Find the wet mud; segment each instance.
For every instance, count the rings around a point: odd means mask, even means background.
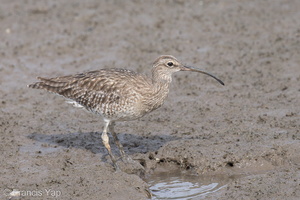
[[[212,1],[95,1],[63,0],[45,1],[31,0],[22,2],[3,0],[0,7],[0,95],[0,134],[1,166],[0,193],[1,199],[9,199],[18,190],[23,199],[148,199],[151,191],[148,176],[174,167],[184,170],[192,170],[200,177],[229,177],[213,195],[207,195],[204,199],[300,199],[300,193],[300,36],[300,2],[296,0]],[[181,62],[210,71],[226,83],[224,87],[208,76],[190,72],[182,72],[174,75],[169,97],[161,108],[136,121],[117,123],[116,129],[127,154],[136,162],[132,165],[125,165],[126,170],[115,172],[99,137],[104,123],[100,117],[66,104],[63,98],[46,92],[26,88],[38,76],[51,77],[104,68],[126,68],[142,73],[150,74],[152,62],[161,54],[175,55]],[[116,146],[112,145],[114,153],[118,154]],[[142,165],[146,171],[139,170]]]

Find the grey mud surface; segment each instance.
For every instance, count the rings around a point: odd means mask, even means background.
[[[54,77],[103,68],[126,68],[149,74],[153,60],[163,54],[172,54],[184,63],[202,68],[220,77],[226,83],[224,87],[209,77],[199,74],[183,72],[175,74],[169,98],[161,108],[136,121],[119,123],[116,128],[127,153],[145,166],[147,176],[162,164],[192,169],[201,175],[223,175],[235,177],[213,196],[207,196],[208,199],[300,199],[300,19],[300,0],[236,1],[232,0],[176,1],[138,1],[56,0],[48,1],[32,0],[22,1],[2,0],[0,7],[0,90],[1,96],[0,107],[0,148],[1,152],[0,179],[1,199],[7,198],[2,191],[6,189],[17,189],[27,191],[43,191],[42,197],[23,197],[23,199],[54,199],[44,190],[60,191],[58,199],[147,199],[148,185],[138,175],[114,171],[101,141],[102,119],[94,115],[66,104],[63,98],[43,91],[29,89],[25,86],[35,81],[35,76]],[[112,146],[116,154],[116,146]]]

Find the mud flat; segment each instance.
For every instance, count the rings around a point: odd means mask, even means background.
[[[139,175],[120,172],[114,172],[101,141],[102,120],[98,117],[66,104],[62,98],[42,91],[28,89],[26,85],[35,81],[36,76],[49,76],[66,75],[89,70],[114,67],[126,68],[145,73],[150,73],[152,61],[160,54],[171,54],[187,64],[194,65],[216,74],[226,83],[224,88],[208,77],[198,74],[183,72],[175,75],[170,94],[163,107],[139,120],[126,123],[119,123],[116,128],[127,153],[146,167],[146,175],[162,170],[166,164],[186,170],[194,170],[200,177],[219,176],[233,176],[215,194],[207,195],[205,199],[300,199],[300,193],[300,51],[300,0],[237,1],[139,1],[105,1],[87,0],[42,1],[32,0],[25,2],[2,0],[0,10],[0,91],[1,95],[0,108],[1,164],[0,195],[3,200],[14,189],[22,192],[23,199],[53,199],[52,194],[61,199],[139,199],[146,199],[149,194],[149,185]]]

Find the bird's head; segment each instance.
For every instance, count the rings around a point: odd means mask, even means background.
[[[180,71],[189,71],[202,73],[212,77],[213,78],[217,80],[220,84],[224,85],[223,81],[222,81],[218,78],[210,73],[204,71],[200,69],[193,67],[184,65],[179,62],[174,56],[168,55],[163,55],[159,57],[158,57],[153,64],[153,74],[155,78],[160,78],[171,81],[171,77],[173,73]]]

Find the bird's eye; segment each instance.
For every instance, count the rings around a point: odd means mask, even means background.
[[[167,65],[171,67],[172,65],[173,67],[173,62],[168,62]]]

